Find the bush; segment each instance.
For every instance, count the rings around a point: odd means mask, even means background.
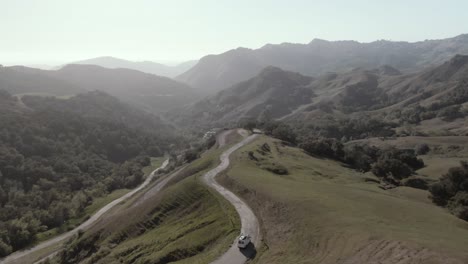
[[[457,216],[461,219],[466,220],[464,221],[468,221],[468,207],[465,207]]]
[[[406,164],[398,159],[388,158],[384,158],[378,160],[372,167],[372,171],[376,176],[381,177],[389,180],[390,176],[397,180],[405,178],[409,176],[413,173],[412,169]]]
[[[352,145],[344,147],[344,161],[351,166],[356,169],[360,171],[365,172],[370,171],[373,163],[377,160],[377,158],[379,151],[376,147],[365,145]]]
[[[286,167],[280,164],[276,164],[272,163],[274,164],[269,165],[264,168],[265,169],[275,174],[280,175],[287,175],[289,173]]]
[[[433,202],[441,206],[448,206],[451,212],[456,214],[461,218],[467,220],[468,197],[468,162],[461,162],[461,167],[452,168],[444,175],[440,178],[438,182],[430,186],[429,190],[431,194],[431,198]]]
[[[424,179],[418,178],[408,178],[403,184],[406,186],[419,189],[426,190],[428,189],[428,185],[426,181]]]
[[[3,257],[9,255],[12,251],[12,247],[4,242],[4,241],[0,239],[0,257]]]
[[[285,124],[282,124],[277,127],[273,129],[271,135],[274,137],[287,142],[295,144],[296,142],[296,135],[291,128],[291,127]]]
[[[418,155],[423,155],[427,154],[430,150],[429,146],[427,144],[423,143],[424,144],[420,144],[415,147],[415,153]]]
[[[184,152],[184,160],[187,162],[191,162],[199,157],[199,153],[195,150],[193,149],[191,149]]]
[[[298,146],[308,153],[313,155],[322,156],[339,160],[342,160],[344,156],[343,144],[339,141],[335,139],[329,138],[321,138],[317,139],[309,138]]]

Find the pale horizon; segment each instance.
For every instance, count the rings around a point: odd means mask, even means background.
[[[206,0],[197,2],[180,0],[167,2],[159,1],[121,1],[118,5],[113,1],[89,1],[24,0],[0,3],[0,33],[2,37],[0,44],[0,65],[32,65],[43,64],[53,66],[76,61],[105,56],[110,56],[132,61],[151,61],[167,64],[174,64],[197,59],[210,54],[218,54],[240,47],[256,49],[268,44],[293,43],[307,43],[316,38],[332,41],[341,40],[352,40],[363,42],[382,40],[413,42],[454,37],[468,32],[468,23],[463,23],[468,4],[455,1],[446,1],[443,5],[438,1],[394,1],[390,3],[383,1],[340,1],[336,2],[295,0],[286,2],[261,0],[254,3],[244,0],[235,2]]]

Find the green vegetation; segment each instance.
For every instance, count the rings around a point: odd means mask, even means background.
[[[443,175],[438,182],[430,186],[431,197],[434,203],[443,206],[447,206],[450,211],[462,219],[468,221],[468,162],[461,162],[461,166],[450,169],[447,174]]]
[[[87,219],[101,208],[116,199],[124,195],[130,191],[130,189],[117,189],[104,196],[100,197],[94,199],[90,205],[85,208],[80,216],[76,218],[72,218],[66,221],[63,225],[46,231],[42,233],[36,235],[37,239],[37,243],[47,240],[65,231],[70,230],[76,227]],[[147,170],[148,167],[144,167],[143,171]]]
[[[19,107],[15,98],[3,91],[0,95],[0,121],[2,125],[0,135],[0,257],[32,244],[38,239],[44,239],[54,234],[63,232],[75,226],[87,215],[86,208],[93,204],[94,199],[104,197],[115,190],[133,188],[143,180],[142,168],[150,164],[149,155],[158,155],[178,146],[178,138],[170,134],[159,120],[124,105],[114,98],[99,92],[82,95],[66,100],[51,98],[29,97],[22,98],[30,109]],[[123,121],[129,118],[138,130]],[[81,108],[73,106],[81,104]],[[159,130],[152,129],[159,126]],[[107,114],[112,111],[114,115]]]
[[[403,150],[392,147],[380,149],[374,146],[370,146],[363,144],[360,145],[356,144],[345,146],[341,141],[334,138],[315,137],[308,134],[303,130],[294,131],[289,125],[279,122],[265,122],[257,124],[263,128],[266,134],[284,141],[288,142],[288,144],[298,144],[299,147],[311,155],[319,157],[325,157],[346,163],[350,166],[362,172],[372,171],[377,176],[390,183],[399,185],[401,180],[406,178],[414,174],[415,170],[422,168],[424,164],[423,160],[416,158],[415,150],[407,149]]]
[[[202,154],[200,158],[194,161],[176,174],[162,192],[145,200],[140,200],[143,195],[130,200],[116,211],[107,216],[90,230],[76,237],[69,242],[63,252],[48,263],[199,263],[208,263],[220,255],[228,248],[239,231],[239,219],[233,207],[214,191],[204,185],[199,178],[204,173],[218,164],[223,149],[212,149]],[[125,221],[115,221],[115,219],[125,219]]]
[[[249,203],[261,220],[263,237],[265,245],[257,256],[255,263],[338,263],[345,260],[351,263],[396,263],[403,258],[409,263],[465,263],[468,259],[466,248],[468,241],[468,224],[431,203],[427,198],[429,192],[400,186],[388,191],[380,190],[377,185],[368,179],[375,178],[369,174],[363,174],[347,168],[341,163],[328,159],[311,157],[299,149],[285,145],[277,140],[263,136],[235,153],[232,158],[232,167],[222,179],[223,184],[233,190]],[[288,170],[288,175],[278,175],[263,168],[270,164],[280,164]],[[272,151],[260,154],[266,143]],[[258,160],[252,160],[249,156],[249,152],[253,152]]]
[[[162,163],[164,162],[166,158],[164,157],[151,157],[150,160],[150,165],[143,168],[143,170],[142,170],[145,175],[146,176],[147,176],[152,172],[158,168],[161,167]]]

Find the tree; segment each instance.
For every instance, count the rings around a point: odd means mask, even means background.
[[[427,154],[430,150],[429,146],[427,144],[423,143],[422,144],[418,144],[415,148],[415,153],[418,155],[423,155]]]
[[[438,182],[431,185],[429,189],[432,201],[438,205],[443,206],[447,206],[452,213],[463,219],[468,221],[468,162],[462,162],[459,167],[452,168],[440,178]]]
[[[5,243],[1,238],[0,241],[0,257],[4,257],[8,255],[12,252],[12,248],[9,244]]]
[[[191,162],[196,159],[197,159],[199,154],[196,150],[192,149],[185,151],[184,154],[184,160],[187,162]]]
[[[327,138],[320,138],[316,139],[312,138],[308,138],[301,143],[299,147],[303,149],[310,154],[331,158],[339,160],[342,160],[344,156],[344,147],[342,143],[335,139]]]
[[[380,158],[372,167],[372,171],[376,176],[381,177],[385,179],[390,179],[392,178],[398,180],[405,178],[411,175],[413,171],[408,165],[397,159],[389,158]]]
[[[281,140],[291,143],[295,144],[296,142],[296,134],[295,134],[290,126],[285,124],[281,124],[272,131],[272,136]]]

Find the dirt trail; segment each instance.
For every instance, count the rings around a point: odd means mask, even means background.
[[[72,230],[51,239],[43,242],[31,248],[26,250],[18,251],[1,260],[0,263],[4,264],[11,263],[22,263],[19,259],[27,255],[32,254],[43,249],[51,246],[64,240],[68,239],[74,235],[80,230],[86,230],[97,221],[100,217],[111,209],[116,205],[132,196],[139,191],[148,185],[152,180],[155,176],[158,171],[165,168],[168,164],[169,160],[165,160],[160,167],[153,171],[141,185],[134,189],[130,192],[121,197],[116,199],[108,204],[102,208],[92,216],[86,221],[79,226]],[[164,185],[168,181],[163,181]],[[46,258],[51,256],[51,255],[44,257]],[[52,255],[56,253],[54,252]],[[156,185],[159,186],[160,184]]]
[[[243,264],[249,259],[255,256],[256,252],[255,246],[258,246],[261,239],[260,236],[259,222],[255,215],[248,205],[233,193],[216,182],[215,178],[218,174],[226,169],[230,165],[229,157],[233,152],[254,140],[258,135],[252,135],[247,137],[246,137],[240,142],[223,152],[220,157],[221,163],[215,168],[209,171],[203,176],[203,180],[206,184],[214,189],[230,202],[234,206],[240,217],[241,221],[241,233],[248,234],[252,237],[252,243],[245,249],[240,250],[237,246],[237,241],[234,241],[228,251],[211,264]],[[222,133],[218,139],[225,137],[228,133]],[[225,142],[224,138],[221,142]]]

